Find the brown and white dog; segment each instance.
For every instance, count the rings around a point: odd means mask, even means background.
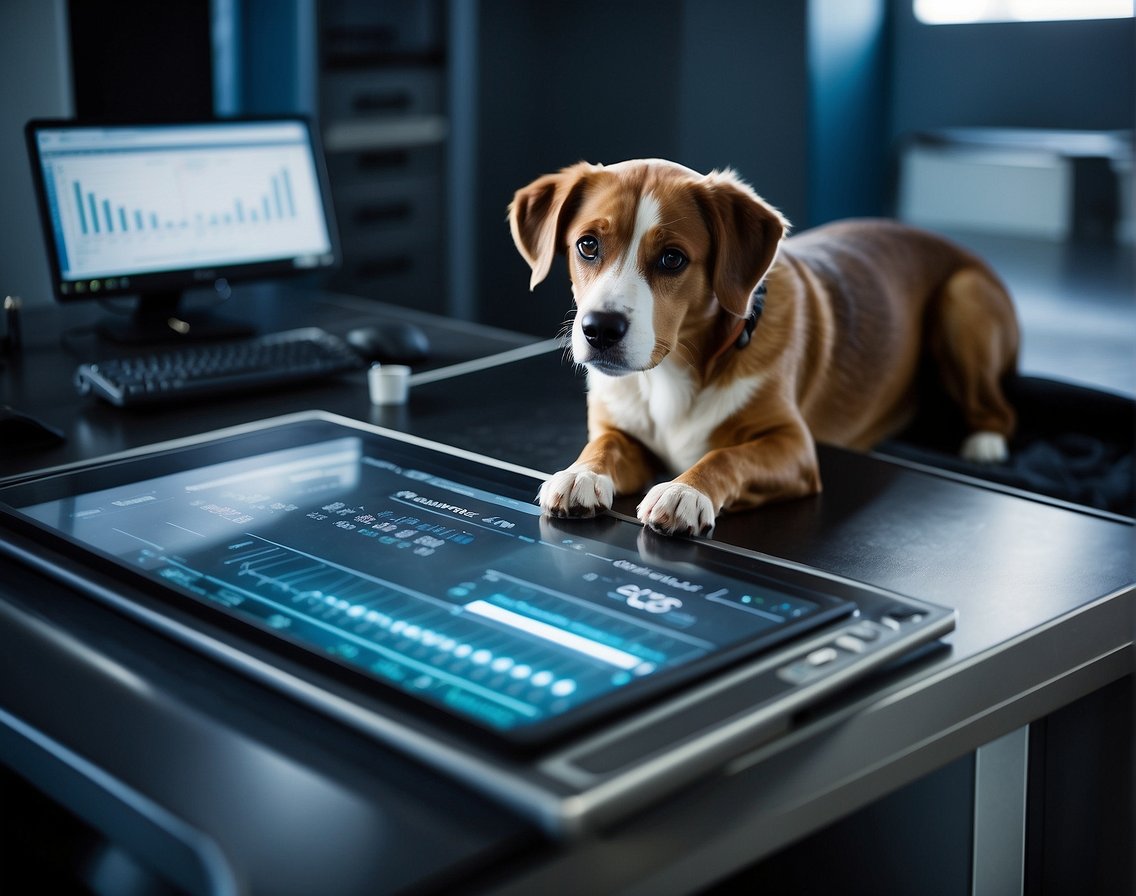
[[[540,178],[516,192],[508,213],[515,246],[532,268],[530,289],[547,277],[555,252],[566,252],[576,307],[570,342],[574,360],[587,366],[589,441],[574,464],[545,481],[538,498],[544,511],[557,517],[588,516],[610,507],[616,494],[639,494],[663,474],[675,477],[652,486],[638,507],[639,520],[661,533],[706,534],[723,511],[819,492],[816,441],[864,451],[902,427],[913,414],[915,374],[924,350],[932,352],[948,394],[960,405],[970,432],[960,451],[967,458],[987,462],[1004,461],[1016,418],[1001,389],[1001,380],[1016,364],[1019,336],[1012,302],[998,279],[981,260],[937,236],[885,220],[844,221],[809,230],[784,241],[788,222],[731,171],[699,173],[665,160],[634,160],[608,166],[580,163]]]

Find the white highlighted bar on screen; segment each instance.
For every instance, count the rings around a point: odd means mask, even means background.
[[[466,611],[485,617],[587,655],[625,670],[630,670],[641,664],[644,660],[629,653],[566,631],[557,627],[492,604],[484,600],[476,600],[464,605]]]

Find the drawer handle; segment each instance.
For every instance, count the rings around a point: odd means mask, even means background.
[[[412,95],[406,91],[392,92],[370,93],[358,95],[352,101],[352,109],[358,113],[369,113],[399,111],[404,111],[412,106]]]
[[[367,171],[384,170],[405,167],[410,163],[410,153],[404,149],[393,149],[391,150],[374,150],[361,153],[357,156],[356,166],[359,171]]]
[[[411,217],[412,207],[408,202],[392,202],[365,206],[356,209],[353,214],[354,223],[361,226],[366,226],[405,220]]]
[[[414,266],[410,257],[406,255],[399,255],[373,259],[360,263],[355,268],[357,278],[365,280],[378,279],[407,272]]]

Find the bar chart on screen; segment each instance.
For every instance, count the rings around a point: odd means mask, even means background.
[[[319,197],[315,174],[305,154],[291,144],[269,147],[191,145],[180,151],[152,152],[146,147],[103,154],[58,154],[45,165],[46,187],[58,212],[54,224],[66,247],[69,272],[81,276],[98,276],[110,271],[159,269],[177,261],[276,258],[312,248],[311,224]]]
[[[285,221],[297,217],[289,170],[285,167],[269,177],[269,186],[252,202],[236,194],[215,209],[198,209],[191,214],[172,215],[162,214],[151,208],[129,207],[112,196],[104,197],[86,188],[80,179],[71,180],[71,184],[79,234],[85,236],[120,234],[161,234],[193,227],[198,229],[236,226]]]

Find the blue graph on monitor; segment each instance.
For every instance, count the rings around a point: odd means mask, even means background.
[[[72,187],[79,234],[85,237],[97,235],[159,233],[196,228],[241,225],[254,225],[296,218],[296,206],[289,169],[282,168],[270,177],[268,186],[257,199],[248,200],[241,196],[234,196],[225,206],[213,211],[195,211],[192,218],[184,214],[179,217],[163,215],[152,209],[130,208],[113,197],[101,197],[93,190],[87,190],[79,179],[72,180]]]
[[[324,218],[318,178],[303,132],[283,130],[238,140],[209,139],[209,133],[188,132],[155,136],[128,134],[110,147],[84,144],[82,134],[43,150],[43,171],[52,222],[60,249],[62,279],[77,280],[215,265],[254,263],[284,258],[318,257],[332,250]]]

